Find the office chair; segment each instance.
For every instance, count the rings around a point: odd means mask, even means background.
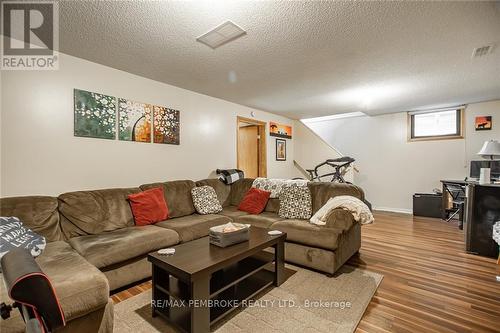
[[[444,186],[446,190],[452,198],[452,208],[447,210],[448,219],[447,217],[446,222],[451,221],[458,213],[459,227],[461,229],[463,229],[463,225],[465,206],[465,196],[466,198],[465,190],[465,186],[460,184],[446,183]]]

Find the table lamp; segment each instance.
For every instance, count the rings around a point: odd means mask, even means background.
[[[492,181],[490,180],[491,170],[491,162],[496,158],[500,157],[500,143],[496,140],[490,140],[485,142],[482,148],[477,154],[483,157],[490,160],[489,168],[481,168],[480,172],[480,176],[479,183],[482,184],[488,184]]]

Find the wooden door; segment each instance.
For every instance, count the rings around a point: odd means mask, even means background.
[[[244,171],[245,177],[250,178],[255,178],[259,177],[259,127],[256,125],[251,125],[249,126],[239,127],[238,134],[238,168]]]

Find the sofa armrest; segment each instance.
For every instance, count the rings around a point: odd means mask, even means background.
[[[325,227],[341,230],[344,232],[350,229],[354,225],[358,223],[354,218],[352,214],[346,210],[339,208],[335,208],[330,214],[327,219]]]

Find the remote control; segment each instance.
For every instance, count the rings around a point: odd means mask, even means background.
[[[268,234],[274,236],[283,234],[282,233],[282,232],[278,230],[272,230],[268,232]]]
[[[158,254],[163,255],[173,255],[175,253],[175,249],[171,248],[165,248],[167,249],[162,249],[158,250]]]

